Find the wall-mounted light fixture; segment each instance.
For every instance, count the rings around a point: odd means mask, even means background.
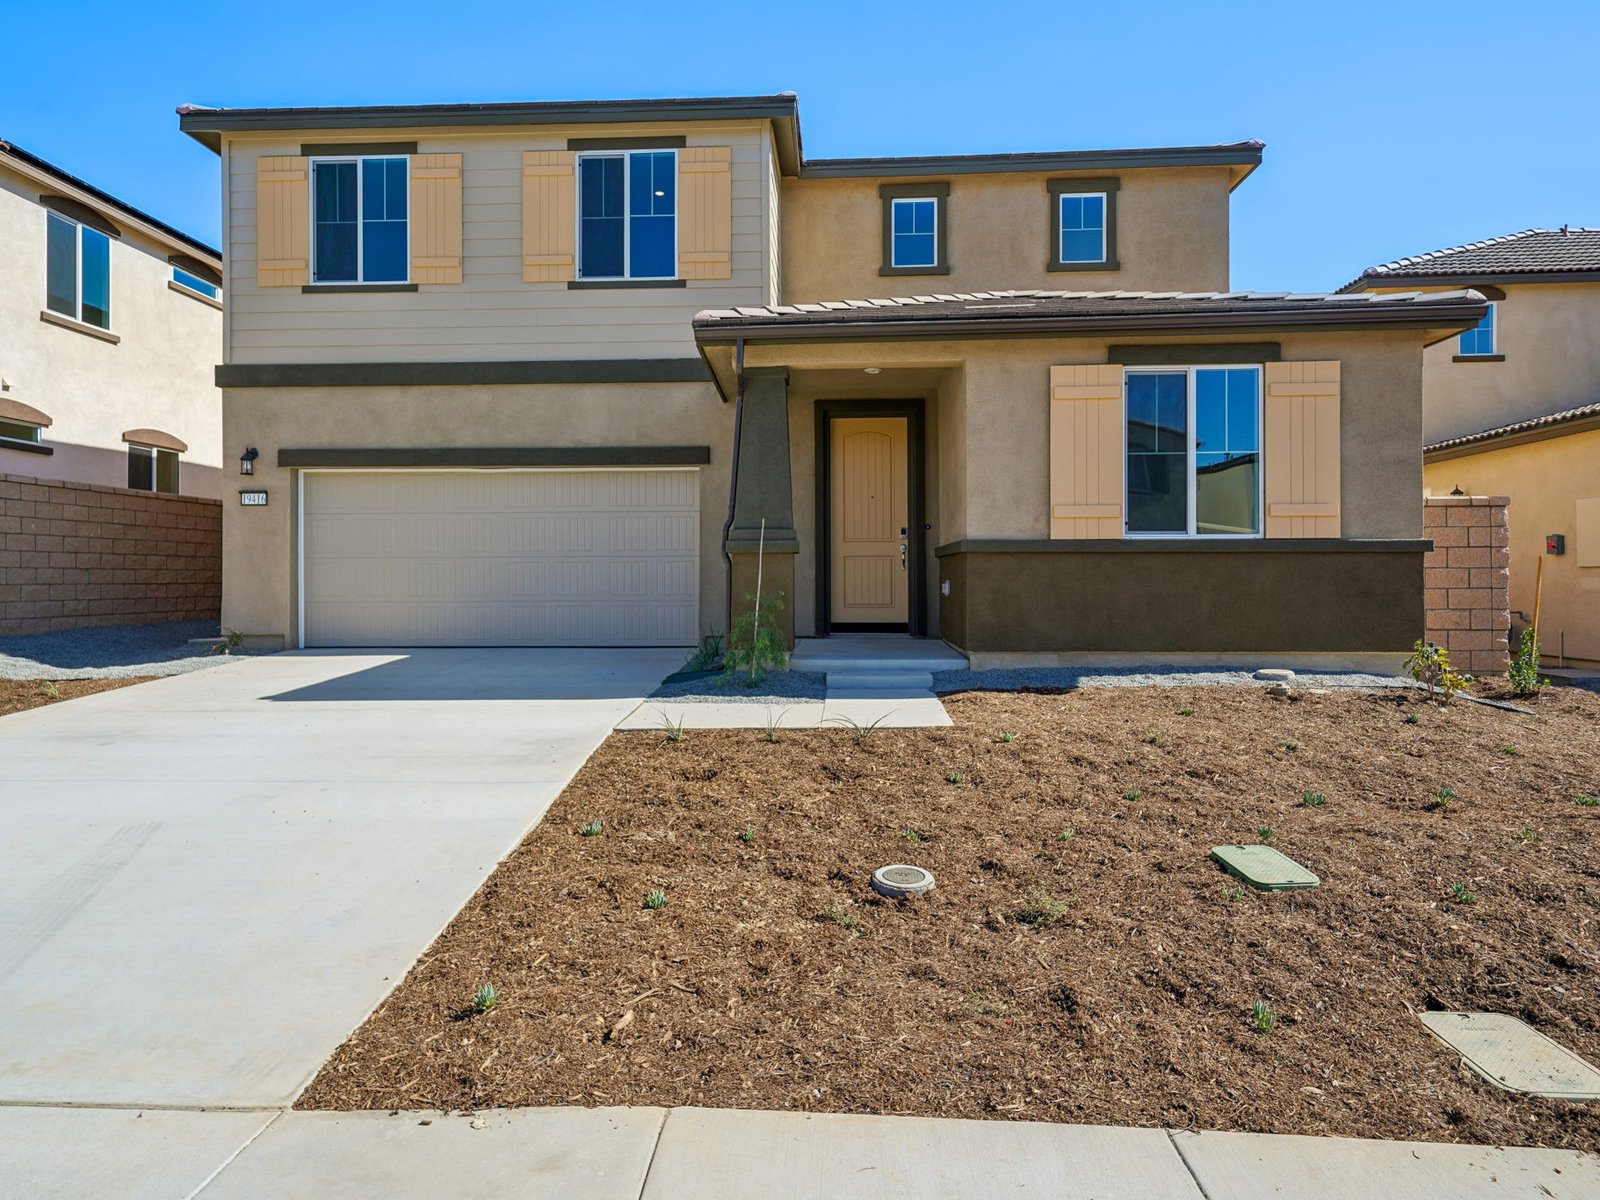
[[[252,476],[254,463],[259,456],[259,452],[254,446],[246,449],[240,457],[240,474],[244,476]]]

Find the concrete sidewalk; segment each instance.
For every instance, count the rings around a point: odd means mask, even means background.
[[[431,1200],[444,1196],[537,1200],[864,1200],[917,1196],[940,1200],[1034,1197],[1060,1200],[1591,1200],[1600,1195],[1600,1160],[1574,1152],[1229,1133],[1175,1133],[1153,1129],[823,1114],[648,1108],[494,1110],[477,1116],[430,1113],[194,1113],[0,1108],[0,1186],[8,1196],[270,1200],[307,1195],[324,1200]]]

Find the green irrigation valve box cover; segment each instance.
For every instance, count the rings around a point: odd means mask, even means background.
[[[1211,855],[1227,872],[1259,890],[1290,890],[1317,887],[1320,882],[1318,876],[1273,848],[1263,845],[1230,845],[1213,847]]]

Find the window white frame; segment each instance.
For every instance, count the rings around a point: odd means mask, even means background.
[[[1086,265],[1106,262],[1108,257],[1107,232],[1110,216],[1110,201],[1108,193],[1101,191],[1065,192],[1056,194],[1056,233],[1057,243],[1055,250],[1057,261],[1069,266]],[[1082,199],[1097,198],[1101,200],[1102,214],[1098,257],[1092,258],[1066,258],[1062,253],[1064,235],[1067,231],[1062,220],[1064,202],[1069,199]]]
[[[937,195],[892,197],[890,201],[890,264],[891,268],[912,270],[936,268],[940,265],[942,248],[939,243],[940,215],[939,206],[942,200]],[[898,240],[895,235],[894,220],[895,213],[900,205],[932,203],[934,216],[932,233],[933,253],[930,262],[907,263],[898,260]]]
[[[150,473],[151,485],[149,489],[133,489],[129,490],[148,490],[151,494],[164,495],[181,495],[182,477],[182,455],[177,451],[166,448],[149,446],[138,443],[128,443],[127,448],[130,460],[141,453],[150,459]],[[159,467],[161,454],[171,454],[173,459],[175,489],[171,492],[162,492],[159,486],[160,474]]]
[[[574,186],[576,190],[574,212],[575,277],[580,281],[667,280],[679,278],[679,261],[682,199],[681,176],[676,148],[637,148],[578,152],[574,166]],[[672,272],[667,275],[631,275],[632,183],[632,155],[637,153],[671,154],[675,184],[674,191]],[[623,274],[603,276],[582,274],[581,268],[583,253],[583,162],[589,159],[621,159],[623,163],[623,241],[622,258]]]
[[[16,442],[24,442],[32,444],[43,444],[42,427],[31,422],[9,418],[0,418],[0,440]],[[31,436],[22,437],[6,431],[7,427],[29,432]]]
[[[1489,322],[1489,348],[1485,350],[1466,351],[1462,345],[1462,339],[1469,334],[1477,334],[1480,330],[1480,326],[1475,326],[1459,335],[1457,341],[1457,356],[1464,358],[1472,358],[1491,357],[1499,354],[1498,343],[1499,330],[1498,301],[1489,301],[1487,307],[1487,318]]]
[[[310,243],[310,277],[312,284],[322,283],[350,287],[389,287],[410,282],[413,213],[410,204],[410,184],[411,156],[406,154],[375,154],[369,155],[314,156],[309,158],[307,167]],[[365,277],[363,222],[364,178],[363,162],[372,160],[387,161],[399,159],[405,162],[407,203],[406,218],[405,277],[401,279],[367,281]],[[322,280],[317,278],[316,168],[318,164],[332,164],[337,163],[356,163],[356,279]]]
[[[83,320],[84,285],[83,280],[84,265],[83,234],[86,227],[82,222],[48,208],[46,214],[47,235],[45,261],[45,310],[106,332],[111,331],[114,308],[112,303],[113,281],[113,270],[109,248],[111,242],[115,240],[99,230],[93,232],[107,239],[107,324],[103,327]],[[75,244],[74,278],[74,311],[70,314],[62,314],[49,306],[49,266],[48,229],[50,221],[61,221],[73,228]]]
[[[1122,448],[1124,536],[1130,539],[1165,539],[1190,538],[1201,541],[1258,540],[1264,537],[1265,474],[1264,469],[1264,372],[1261,363],[1210,363],[1197,365],[1144,366],[1126,368],[1124,373],[1122,429]],[[1198,533],[1196,517],[1197,483],[1197,453],[1196,434],[1197,398],[1196,373],[1205,370],[1252,370],[1256,372],[1256,429],[1257,433],[1256,532],[1240,534]],[[1128,439],[1127,378],[1137,375],[1186,373],[1186,468],[1187,472],[1186,531],[1132,531],[1128,529]]]

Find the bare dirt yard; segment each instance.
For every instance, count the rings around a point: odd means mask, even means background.
[[[300,1100],[300,1108],[349,1109],[595,1104],[697,1105],[1000,1118],[1593,1148],[1600,1143],[1600,1106],[1513,1096],[1480,1081],[1422,1027],[1417,1010],[1484,1010],[1514,1014],[1589,1060],[1600,1063],[1600,808],[1579,799],[1600,796],[1600,696],[1562,688],[1543,694],[1529,717],[1460,702],[1437,708],[1410,694],[1324,693],[1277,699],[1256,688],[1128,689],[1045,694],[968,693],[947,698],[953,729],[880,731],[861,742],[850,732],[695,732],[676,744],[650,732],[612,736],[372,1018],[333,1057]],[[1322,886],[1304,893],[1261,893],[1240,887],[1207,858],[1212,845],[1265,840],[1320,874]],[[872,870],[908,861],[935,871],[939,887],[921,900],[881,901],[868,888]],[[495,1007],[475,1013],[474,991],[494,986]],[[1258,1030],[1257,1001],[1276,1023]]]
[[[51,681],[47,680],[18,680],[0,679],[0,716],[70,699],[147,681],[147,677],[131,677]]]

